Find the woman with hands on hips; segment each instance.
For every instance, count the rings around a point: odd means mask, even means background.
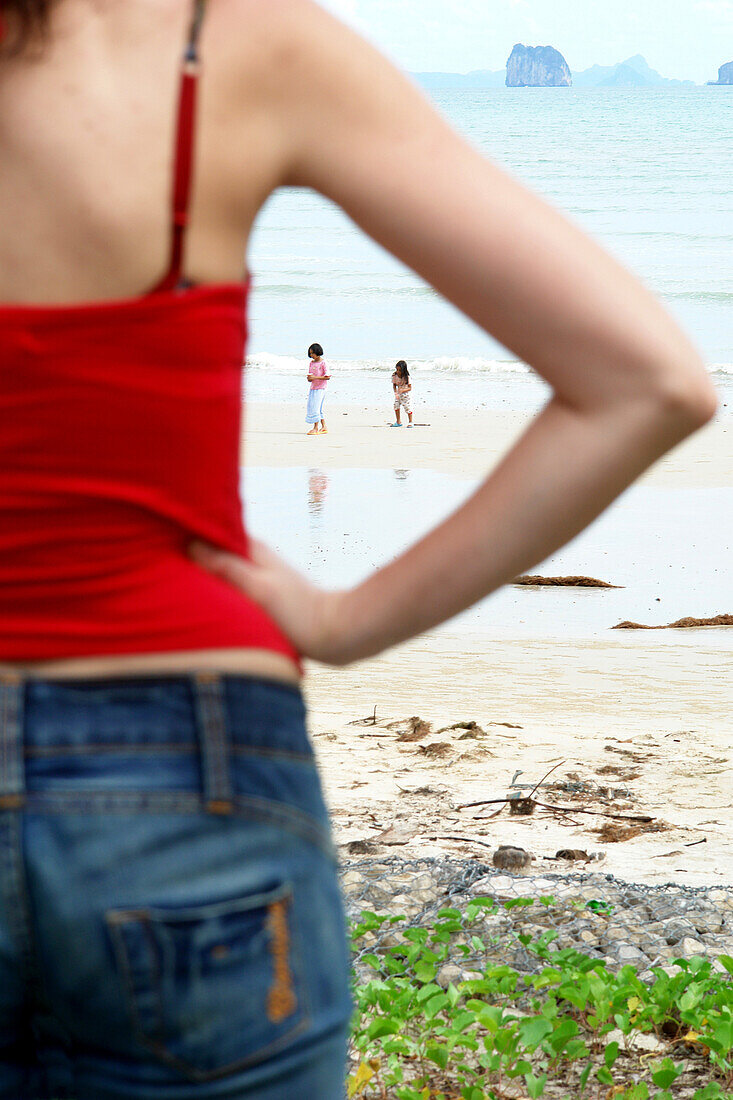
[[[499,465],[462,507],[407,551],[351,590],[325,592],[317,589],[264,546],[253,544],[249,561],[197,544],[196,560],[258,602],[282,626],[305,656],[337,666],[368,657],[444,622],[553,553],[583,529],[656,460],[714,416],[715,393],[696,350],[658,301],[627,271],[558,212],[470,146],[432,108],[418,89],[370,46],[322,11],[304,3],[285,5],[308,48],[286,76],[280,98],[292,97],[289,182],[316,189],[339,205],[369,234],[550,383],[553,395]],[[307,81],[308,95],[299,98],[296,75]]]
[[[654,298],[599,247],[458,136],[410,82],[370,45],[310,0],[4,0],[0,6],[0,253],[0,795],[3,827],[24,843],[0,873],[1,1016],[0,1095],[120,1100],[342,1098],[349,1017],[348,955],[331,842],[300,695],[301,655],[339,666],[376,654],[449,618],[544,558],[577,534],[650,465],[714,415],[715,395],[696,351]],[[404,554],[353,588],[325,593],[245,534],[239,491],[240,402],[248,285],[243,261],[257,213],[279,187],[311,188],[340,206],[357,225],[540,374],[553,390],[549,402],[467,503]]]

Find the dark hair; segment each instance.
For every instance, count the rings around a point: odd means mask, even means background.
[[[0,0],[0,49],[4,53],[16,53],[23,48],[33,34],[44,29],[54,0]],[[12,39],[8,40],[6,21],[8,15],[12,16],[13,34]]]
[[[309,347],[308,352],[309,356],[312,352],[315,356],[322,357],[324,353],[322,346],[318,343],[314,343]]]
[[[404,360],[397,361],[396,367],[397,373],[401,375],[405,380],[409,381],[409,372],[407,364]]]

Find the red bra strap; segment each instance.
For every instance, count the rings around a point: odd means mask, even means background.
[[[160,291],[175,289],[181,282],[186,227],[188,222],[194,149],[196,98],[200,61],[198,51],[198,41],[204,16],[205,0],[195,0],[194,11],[181,77],[177,123],[174,175],[172,232],[170,262],[167,274],[153,290]]]

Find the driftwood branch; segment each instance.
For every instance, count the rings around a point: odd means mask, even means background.
[[[432,842],[440,840],[444,840],[455,841],[478,845],[489,848],[495,848],[495,843],[468,837],[451,835],[445,835],[441,836],[433,836],[424,838]]]
[[[548,777],[556,770],[566,762],[562,761],[548,771],[536,785],[532,790],[529,796],[527,796],[530,801],[533,797],[538,789],[542,786]]]
[[[627,815],[611,813],[607,811],[595,811],[579,807],[566,807],[557,805],[545,804],[532,800],[537,808],[543,808],[555,812],[574,814],[582,813],[597,816],[602,816],[615,820],[649,824],[656,819],[647,815]],[[507,804],[513,802],[513,798],[498,798],[500,799],[482,800],[458,806],[457,810],[462,810],[489,805]]]

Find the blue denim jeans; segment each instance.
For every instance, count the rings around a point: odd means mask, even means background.
[[[343,1100],[348,1018],[348,952],[327,817],[297,688],[243,677],[204,675],[57,682],[0,678],[0,1099],[11,1100]]]

